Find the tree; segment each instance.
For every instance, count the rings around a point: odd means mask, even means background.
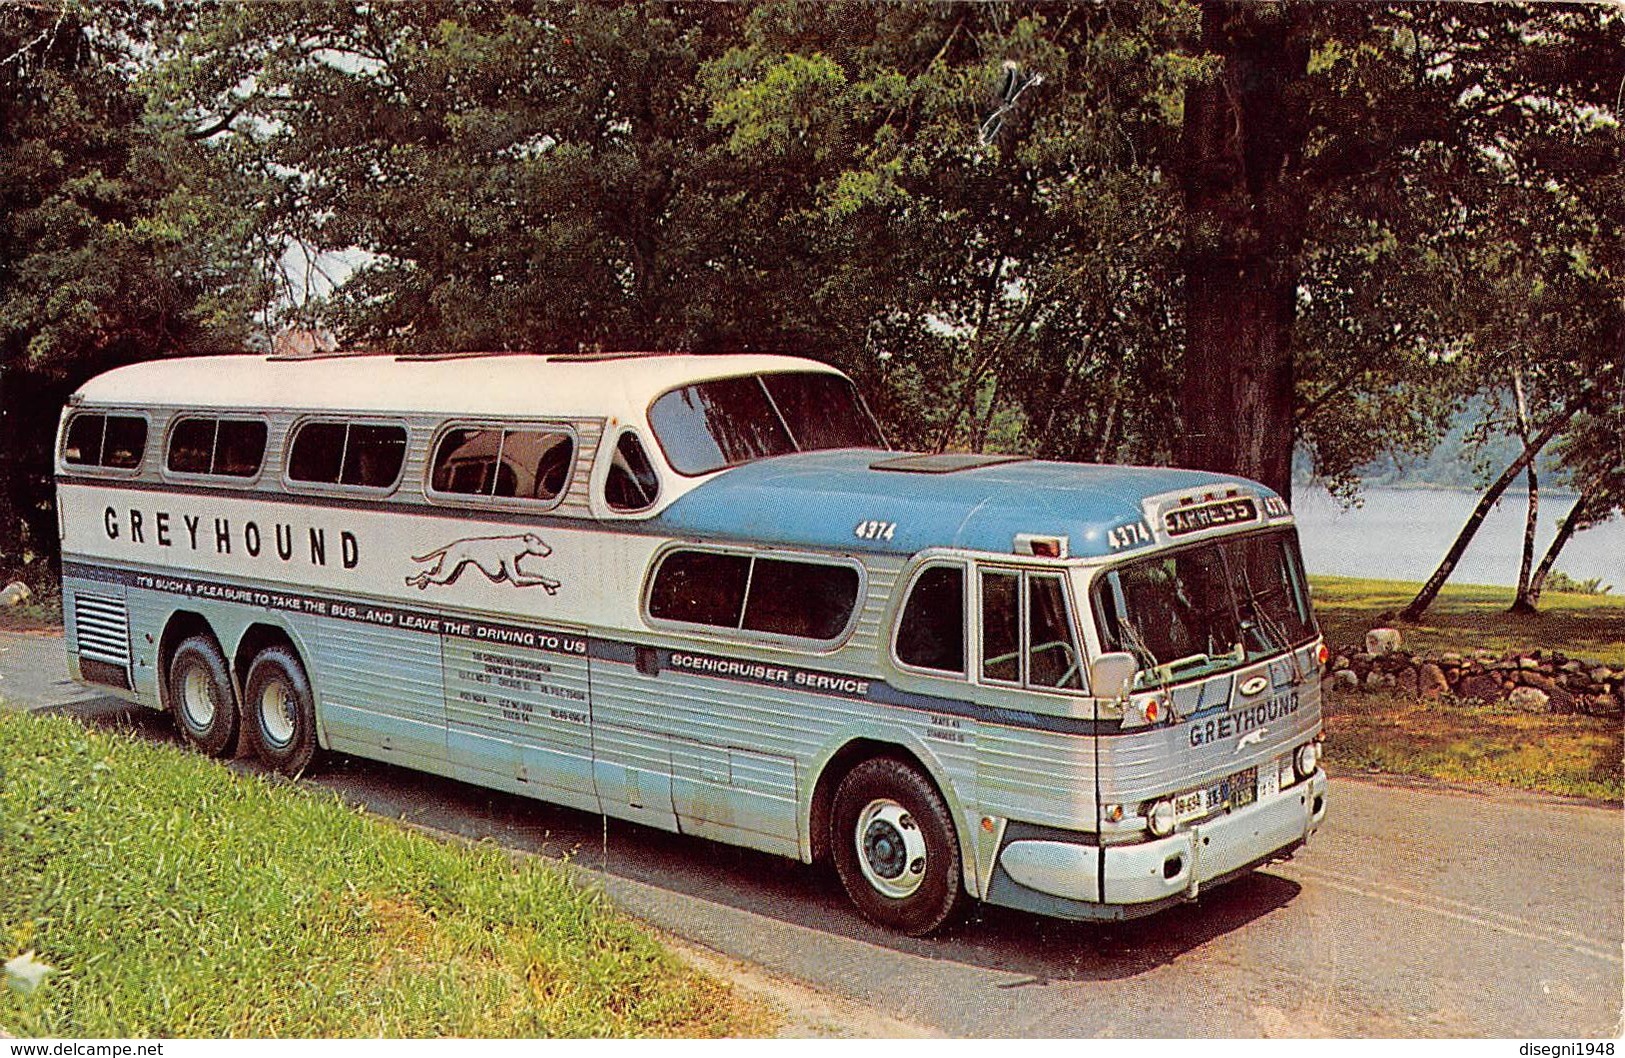
[[[90,375],[123,363],[186,351],[207,351],[243,340],[243,302],[227,293],[223,277],[237,267],[208,222],[219,215],[202,180],[209,169],[150,124],[131,74],[150,10],[134,4],[93,7],[65,4],[14,5],[0,9],[0,279],[0,437],[0,561],[15,568],[35,560],[56,559],[57,534],[52,509],[52,451],[56,420],[67,394]]]

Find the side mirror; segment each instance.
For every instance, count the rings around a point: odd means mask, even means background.
[[[1090,684],[1090,693],[1097,698],[1122,699],[1128,695],[1130,682],[1139,670],[1140,666],[1136,656],[1127,652],[1109,652],[1093,658],[1089,664]]]

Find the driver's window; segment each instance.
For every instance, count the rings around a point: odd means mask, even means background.
[[[1021,681],[1020,658],[1020,573],[982,571],[981,577],[982,653],[982,678],[986,681],[1017,683]]]
[[[1028,574],[1028,635],[1029,681],[1031,686],[1070,690],[1082,690],[1082,684],[1076,644],[1068,618],[1065,593],[1059,576]]]
[[[980,574],[981,598],[981,677],[984,683],[1005,683],[1052,690],[1083,690],[1077,643],[1061,576],[1055,574],[1008,570],[982,570]]]

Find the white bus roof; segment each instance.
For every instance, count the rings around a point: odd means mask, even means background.
[[[382,355],[332,355],[300,358],[259,355],[236,355],[156,360],[114,369],[88,381],[76,395],[85,404],[251,410],[342,411],[380,414],[431,413],[464,416],[616,418],[621,421],[641,421],[651,401],[668,390],[698,381],[767,372],[800,371],[839,373],[827,365],[796,357],[754,354],[653,354],[530,355],[526,354],[450,354],[438,357],[398,357]]]

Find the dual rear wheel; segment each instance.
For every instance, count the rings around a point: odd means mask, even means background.
[[[263,648],[251,661],[243,688],[243,701],[240,709],[227,661],[213,637],[195,634],[179,644],[171,657],[167,675],[168,696],[172,712],[185,739],[203,753],[213,757],[233,757],[240,739],[265,765],[286,775],[297,775],[308,766],[316,751],[314,704],[307,675],[295,651],[279,643]]]

